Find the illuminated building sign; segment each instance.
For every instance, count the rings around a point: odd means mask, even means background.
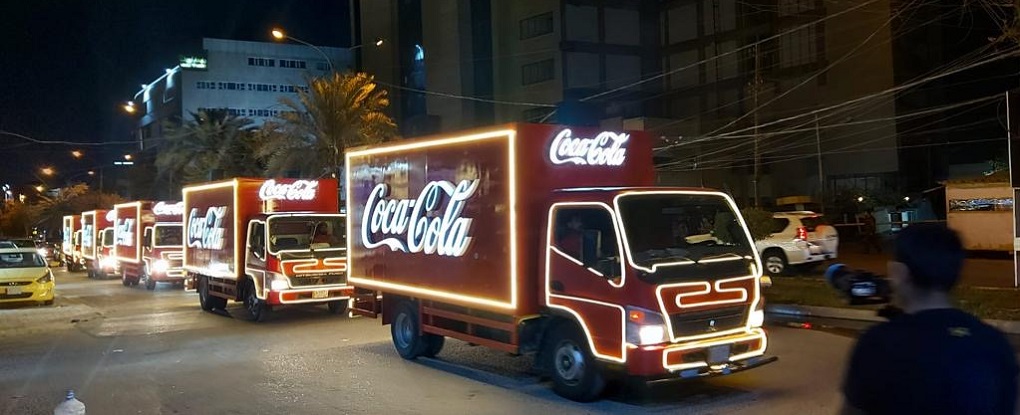
[[[318,181],[304,180],[298,180],[289,184],[277,184],[276,181],[271,179],[264,182],[259,191],[259,198],[264,201],[273,200],[314,200],[318,189]]]
[[[226,215],[227,206],[220,206],[218,207],[210,207],[206,212],[204,216],[199,216],[199,209],[193,208],[189,215],[188,228],[187,232],[188,236],[188,247],[204,249],[219,250],[223,249],[225,244],[225,229],[223,225],[223,220]]]
[[[207,59],[199,57],[181,57],[179,61],[180,68],[195,69],[207,69]]]
[[[631,135],[625,133],[601,132],[593,138],[573,137],[571,129],[564,129],[558,133],[551,143],[549,150],[549,159],[555,165],[567,164],[597,166],[620,166],[626,161],[626,144]]]
[[[385,199],[389,192],[389,186],[384,183],[377,184],[369,196],[364,210],[361,231],[362,242],[368,250],[387,245],[391,250],[413,253],[435,254],[445,256],[461,256],[466,252],[472,238],[468,236],[472,219],[460,217],[465,203],[476,191],[479,180],[462,180],[457,186],[448,181],[436,181],[428,183],[416,200],[404,199]],[[438,211],[445,195],[448,200],[445,211],[441,215],[432,213]],[[373,235],[379,233],[392,236],[377,241],[373,241]]]
[[[174,203],[159,202],[154,205],[152,209],[152,213],[159,216],[182,216],[184,208],[183,201]]]

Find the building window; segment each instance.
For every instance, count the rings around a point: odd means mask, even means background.
[[[551,12],[546,13],[524,19],[520,21],[520,40],[528,39],[551,33],[553,32],[553,13]]]
[[[250,66],[271,67],[275,67],[275,59],[252,57],[248,57],[248,65]]]
[[[800,30],[782,35],[779,39],[779,52],[780,66],[784,68],[794,67],[807,64],[813,63],[818,60],[817,42],[817,32],[815,26],[810,26]]]
[[[522,85],[529,85],[554,79],[554,59],[548,59],[543,61],[527,64],[522,66]]]
[[[325,71],[329,70],[329,66],[327,62],[316,62],[316,69],[319,71]]]
[[[281,59],[279,62],[281,68],[302,69],[306,69],[306,62],[299,60],[287,60]]]
[[[788,16],[802,13],[814,9],[815,5],[815,0],[778,0],[777,10],[779,16]]]

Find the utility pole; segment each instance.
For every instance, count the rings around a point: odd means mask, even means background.
[[[757,42],[754,47],[754,77],[752,82],[753,104],[753,115],[754,131],[753,129],[754,151],[753,192],[753,206],[760,207],[759,187],[760,175],[760,155],[759,140],[760,142],[758,127],[759,123],[758,104],[758,95],[763,83],[760,72],[761,68],[761,61],[759,47]]]
[[[818,171],[819,191],[819,204],[824,215],[825,205],[825,201],[824,182],[825,182],[823,166],[822,153],[820,139],[819,119],[817,114],[815,114],[815,129]]]

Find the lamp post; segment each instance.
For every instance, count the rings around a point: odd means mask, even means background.
[[[289,40],[308,46],[312,48],[322,55],[326,61],[330,69],[330,72],[335,72],[335,69],[333,65],[332,61],[326,53],[319,47],[307,42],[297,38],[287,35],[282,29],[278,28],[274,28],[271,32],[274,39],[281,40]]]

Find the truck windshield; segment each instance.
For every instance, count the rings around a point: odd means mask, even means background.
[[[114,229],[108,228],[103,231],[102,236],[102,247],[112,247],[114,244]]]
[[[178,247],[182,246],[183,238],[183,230],[182,225],[157,225],[154,227],[155,247]]]
[[[345,221],[343,216],[322,215],[324,216],[299,216],[273,217],[268,220],[269,232],[269,250],[274,253],[284,250],[297,250],[346,248],[345,227]]]
[[[719,195],[684,193],[658,193],[646,194],[637,193],[622,196],[619,201],[619,209],[632,259],[637,266],[650,269],[654,272],[660,267],[718,263],[745,263],[753,259],[754,251],[743,227],[725,198]]]

